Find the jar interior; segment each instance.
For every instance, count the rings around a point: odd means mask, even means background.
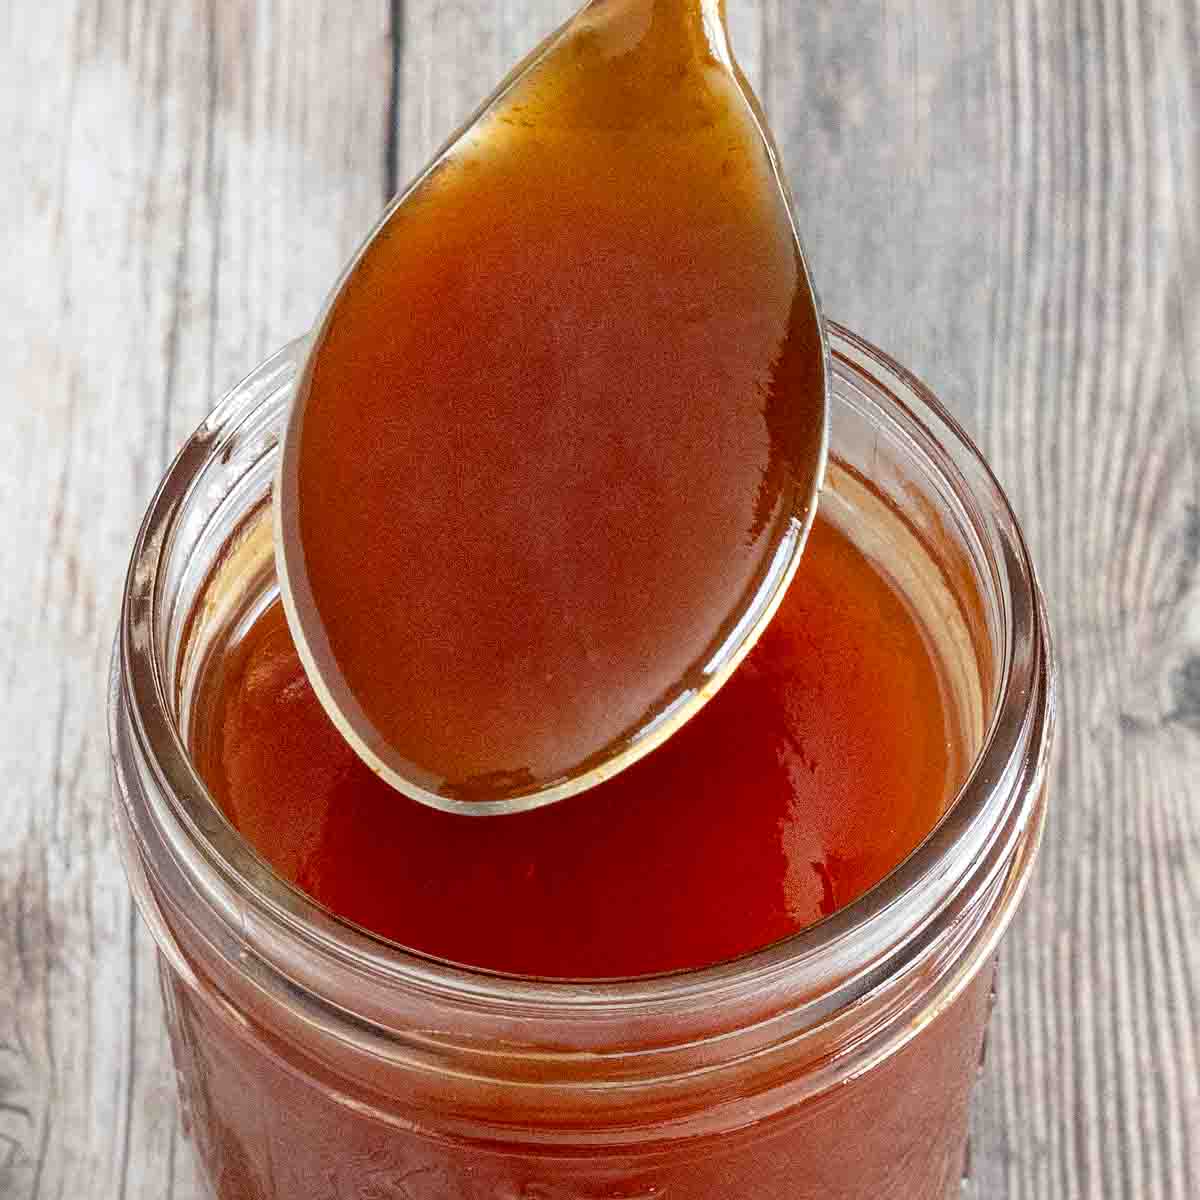
[[[952,727],[950,780],[964,783],[985,736],[996,697],[991,694],[1004,614],[980,582],[991,568],[951,462],[940,455],[937,444],[881,384],[837,354],[834,361],[831,458],[820,510],[873,564],[910,608],[936,665],[946,713]],[[156,605],[155,634],[175,732],[185,746],[203,742],[210,713],[198,698],[211,691],[230,650],[277,598],[270,499],[279,433],[286,414],[295,364],[285,351],[260,377],[258,401],[235,425],[214,418],[206,452],[161,561],[158,594],[172,599]],[[206,821],[226,825],[225,834],[237,837],[212,799]],[[293,886],[271,872],[272,883],[289,890]],[[946,795],[947,812],[955,795]]]

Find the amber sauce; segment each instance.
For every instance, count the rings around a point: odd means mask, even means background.
[[[901,596],[844,534],[818,516],[805,559],[769,629],[727,685],[695,719],[641,762],[592,791],[532,813],[486,818],[441,813],[398,795],[359,761],[323,713],[304,674],[277,603],[211,671],[199,704],[201,734],[192,750],[202,775],[230,819],[277,871],[338,914],[406,946],[466,964],[550,976],[628,975],[709,964],[770,943],[852,901],[905,857],[934,825],[955,785],[961,748],[926,641]]]
[[[808,309],[792,221],[752,104],[724,51],[716,0],[616,0],[594,6],[540,55],[398,209],[348,279],[323,331],[307,396],[297,478],[306,576],[340,670],[374,725],[448,796],[472,797],[547,779],[621,737],[712,652],[760,579],[773,535],[812,476],[821,431],[811,399],[820,384],[819,332]],[[493,818],[444,814],[408,800],[370,772],[321,708],[278,604],[265,613],[209,679],[195,759],[228,817],[278,871],[338,914],[409,947],[459,963],[548,976],[632,975],[709,964],[767,944],[834,911],[884,877],[932,828],[949,794],[953,736],[930,652],[903,601],[843,534],[819,520],[801,569],[765,635],[710,705],[647,758],[588,792],[537,812]]]
[[[754,104],[725,53],[716,0],[616,0],[594,6],[541,54],[407,197],[345,283],[317,348],[298,449],[298,531],[307,583],[337,670],[371,725],[432,791],[467,800],[538,786],[601,757],[696,677],[760,585],[782,528],[795,520],[814,473],[819,445],[820,344],[790,214]]]

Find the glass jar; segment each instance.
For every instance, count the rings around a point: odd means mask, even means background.
[[[275,595],[268,500],[277,449],[301,347],[286,347],[235,388],[183,448],[151,504],[133,553],[111,674],[110,729],[117,824],[130,884],[160,949],[160,974],[185,1120],[214,1193],[221,1200],[600,1200],[788,1200],[952,1196],[960,1186],[970,1093],[988,1017],[993,954],[1026,882],[1043,824],[1045,771],[1054,713],[1053,671],[1044,610],[1022,535],[995,479],[964,434],[920,382],[849,331],[831,326],[834,384],[830,470],[821,508],[881,567],[911,605],[932,647],[972,757],[962,788],[928,838],[878,886],[819,924],[732,963],[656,977],[598,982],[547,981],[469,970],[408,952],[339,920],[273,873],[219,812],[189,760],[187,733],[203,665],[253,622]]]

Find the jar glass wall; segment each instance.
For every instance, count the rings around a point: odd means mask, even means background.
[[[1053,717],[1053,676],[1044,612],[1026,549],[1008,505],[978,453],[923,385],[870,346],[835,325],[831,468],[821,510],[889,575],[927,636],[970,755],[962,788],[929,838],[879,885],[820,924],[731,963],[658,977],[597,982],[543,981],[464,969],[409,952],[342,922],[274,874],[226,820],[200,781],[186,749],[204,666],[240,636],[275,597],[268,492],[300,348],[287,347],[232,391],[182,450],[152,503],[134,550],[112,671],[110,719],[117,822],[132,889],[159,945],[162,982],[185,1115],[208,1179],[220,1200],[373,1196],[439,1200],[669,1197],[673,1200],[951,1196],[960,1182],[969,1098],[986,1022],[993,952],[1024,886],[1044,819],[1043,784]]]

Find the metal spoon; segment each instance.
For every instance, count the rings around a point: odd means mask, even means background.
[[[826,456],[828,363],[822,319],[766,124],[728,49],[722,0],[594,0],[514,71],[418,179],[394,201],[338,282],[316,327],[283,444],[276,494],[276,558],[288,623],[319,700],[360,756],[404,794],[443,810],[484,815],[533,808],[588,789],[650,751],[713,696],[762,633],[795,571],[814,512]]]

